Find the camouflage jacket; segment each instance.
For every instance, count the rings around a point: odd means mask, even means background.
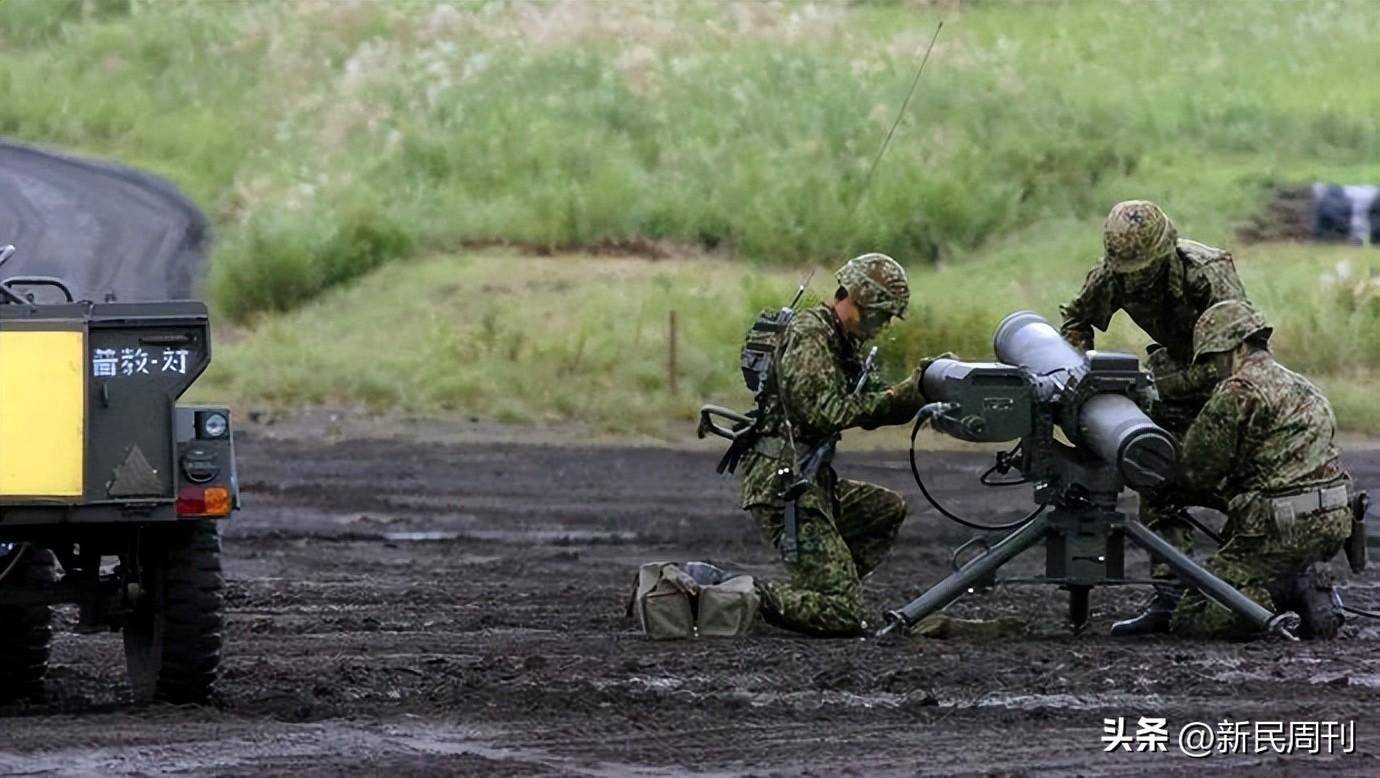
[[[742,489],[742,507],[780,503],[775,475],[783,460],[800,460],[811,448],[852,427],[871,429],[888,423],[903,423],[914,416],[924,402],[914,376],[890,387],[871,375],[857,394],[852,393],[861,369],[857,342],[845,333],[832,307],[826,303],[799,312],[785,330],[774,367],[776,390],[764,400],[763,436],[753,453],[746,458]]]
[[[1335,420],[1329,401],[1308,380],[1278,364],[1267,350],[1250,353],[1235,373],[1220,383],[1186,434],[1180,463],[1183,485],[1197,494],[1213,494],[1228,500],[1247,493],[1278,494],[1327,483],[1342,475],[1338,449],[1334,446]]]
[[[1064,319],[1060,330],[1068,341],[1086,350],[1094,347],[1094,328],[1105,332],[1115,312],[1125,310],[1132,320],[1166,351],[1173,362],[1188,369],[1177,375],[1156,375],[1157,387],[1164,398],[1206,396],[1218,378],[1210,365],[1188,368],[1192,363],[1194,325],[1202,312],[1215,303],[1230,299],[1246,300],[1246,293],[1237,275],[1230,252],[1181,238],[1155,290],[1130,295],[1121,277],[1102,260],[1089,272],[1080,293],[1060,309]]]

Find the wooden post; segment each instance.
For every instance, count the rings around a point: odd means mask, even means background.
[[[669,392],[673,396],[678,395],[678,383],[677,376],[678,372],[677,343],[677,315],[675,310],[670,310],[669,315],[668,338],[667,375],[668,379],[667,383]]]

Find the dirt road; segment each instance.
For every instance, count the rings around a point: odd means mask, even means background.
[[[47,774],[186,772],[228,775],[438,773],[633,775],[692,769],[710,774],[1196,773],[1204,767],[1249,766],[1269,772],[1332,770],[1360,776],[1380,772],[1380,632],[1372,625],[1349,627],[1350,640],[1329,644],[1207,644],[1168,639],[1121,643],[1102,636],[1111,620],[1134,607],[1138,592],[1095,592],[1092,633],[1073,638],[1062,625],[1064,594],[1046,588],[1010,587],[956,606],[958,613],[1017,617],[1023,633],[997,640],[819,641],[767,629],[744,641],[653,643],[639,637],[622,611],[636,564],[648,560],[707,558],[769,574],[773,558],[735,509],[733,483],[713,476],[713,454],[651,448],[550,448],[518,444],[466,445],[376,440],[278,440],[248,435],[239,442],[247,506],[224,532],[231,610],[220,705],[206,708],[132,707],[123,683],[118,636],[59,636],[46,704],[0,709],[0,773]],[[1191,721],[1355,721],[1354,754],[1329,756],[1223,755],[1192,761],[1169,742],[1169,754],[1102,752],[1103,719],[1167,717],[1172,733]],[[899,604],[944,573],[949,549],[967,536],[924,508],[909,520],[894,558],[868,583],[868,601],[877,608]],[[965,491],[984,455],[944,454],[925,457],[944,495],[966,511],[1010,516],[1025,506],[1023,490]],[[898,455],[844,456],[841,470],[913,492]],[[1375,574],[1351,582],[1351,601],[1376,608],[1380,595]],[[1380,451],[1350,456],[1355,473],[1372,484],[1380,480]]]

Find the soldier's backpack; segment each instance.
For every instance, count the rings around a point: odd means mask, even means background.
[[[740,354],[740,366],[745,386],[753,393],[756,407],[743,415],[715,405],[703,405],[697,434],[701,439],[711,432],[732,442],[716,468],[718,473],[733,472],[741,459],[756,443],[762,433],[762,424],[766,417],[767,400],[775,388],[774,362],[779,352],[783,336],[795,313],[795,308],[807,289],[812,273],[799,287],[788,306],[781,308],[770,308],[761,310],[747,331]],[[730,421],[732,426],[726,427],[715,423],[715,419]]]
[[[697,563],[654,562],[642,565],[638,573],[637,584],[629,609],[635,616],[640,627],[649,638],[660,640],[700,637],[733,637],[747,634],[753,625],[760,603],[752,576],[726,574],[714,567]]]
[[[740,354],[740,366],[745,386],[754,393],[755,407],[746,413],[737,413],[716,405],[702,405],[697,435],[702,438],[711,433],[730,441],[730,445],[715,469],[720,474],[734,472],[741,459],[756,443],[760,437],[768,399],[775,389],[773,365],[785,332],[794,315],[793,306],[803,292],[803,285],[790,307],[764,309],[758,314],[746,334]],[[731,426],[721,426],[716,420],[729,422]]]
[[[773,388],[774,380],[771,368],[782,337],[794,314],[794,308],[764,309],[757,316],[747,332],[740,354],[740,364],[745,386],[758,397]]]

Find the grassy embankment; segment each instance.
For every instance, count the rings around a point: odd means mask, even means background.
[[[753,309],[789,296],[802,265],[832,265],[857,250],[885,250],[911,265],[918,304],[887,350],[892,373],[933,350],[985,355],[992,325],[1009,309],[1029,306],[1053,316],[1098,253],[1098,224],[1110,202],[1139,195],[1162,201],[1190,237],[1234,248],[1248,288],[1277,325],[1280,354],[1327,386],[1348,428],[1380,431],[1380,408],[1369,386],[1380,369],[1380,304],[1363,279],[1380,268],[1375,249],[1236,244],[1233,225],[1259,207],[1271,182],[1380,179],[1380,98],[1372,89],[1380,15],[1369,2],[984,4],[952,11],[912,4],[647,4],[219,3],[11,0],[0,5],[0,132],[115,157],[168,175],[208,207],[220,229],[208,290],[221,316],[238,322],[201,392],[231,395],[241,403],[356,402],[515,420],[578,420],[612,428],[656,431],[687,420],[701,397],[739,402],[736,343]],[[566,257],[536,261],[511,251],[470,253],[465,247],[497,241],[546,250],[636,245],[649,240],[710,251],[720,258],[647,262]],[[914,59],[942,12],[948,23],[919,93],[864,201],[855,206],[867,166],[913,72]],[[665,376],[665,315],[674,308],[681,323],[679,395],[671,396]],[[1123,321],[1108,343],[1139,345]],[[1352,277],[1326,281],[1345,260]]]

